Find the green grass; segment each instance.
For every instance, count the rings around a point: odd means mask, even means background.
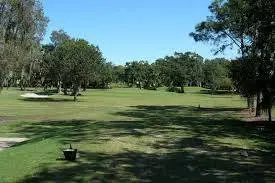
[[[0,96],[1,103],[0,110],[0,137],[26,137],[30,140],[4,151],[0,152],[0,182],[139,182],[275,182],[274,133],[268,130],[260,131],[253,127],[247,126],[241,120],[240,112],[245,108],[246,102],[237,95],[210,95],[198,88],[187,88],[185,94],[167,93],[164,88],[154,91],[123,88],[108,90],[89,90],[79,97],[79,102],[74,103],[71,96],[53,95],[50,100],[38,101],[23,100],[19,95],[23,93],[17,89],[3,90]],[[69,162],[58,160],[62,155],[62,149],[68,146],[69,142],[80,151],[80,158],[75,162]],[[245,149],[249,153],[248,157],[241,156],[239,152]]]

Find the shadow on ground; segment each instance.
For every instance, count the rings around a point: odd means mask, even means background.
[[[69,99],[61,98],[21,98],[17,100],[32,102],[63,102],[61,103],[66,102],[74,102],[73,98]]]
[[[207,89],[203,89],[198,92],[199,93],[204,94],[219,95],[231,95],[236,94],[236,92],[227,90],[220,90],[214,91]]]
[[[256,147],[249,147],[244,151],[244,147],[231,144],[231,140],[241,140],[245,139],[258,142],[274,143],[274,133],[268,130],[260,131],[253,127],[245,126],[243,122],[234,118],[232,114],[242,110],[241,108],[201,108],[178,106],[133,106],[130,110],[120,112],[113,114],[125,117],[129,117],[132,121],[117,121],[101,122],[85,120],[63,121],[45,121],[28,125],[17,131],[28,137],[34,137],[32,141],[44,138],[56,137],[62,143],[67,143],[82,142],[104,144],[116,138],[131,137],[139,139],[144,138],[150,138],[155,140],[151,143],[139,142],[145,147],[151,151],[142,150],[122,149],[116,153],[99,152],[89,151],[80,151],[80,159],[73,163],[61,162],[57,161],[55,165],[40,165],[41,171],[35,175],[24,178],[21,182],[123,182],[227,182],[275,182],[275,167],[274,146],[263,146],[260,144]],[[249,156],[244,156],[240,153],[247,150]],[[227,141],[217,141],[217,138],[224,139],[230,139]]]
[[[53,95],[58,94],[58,90],[56,89],[50,89],[46,90],[37,92],[34,92],[38,95]]]

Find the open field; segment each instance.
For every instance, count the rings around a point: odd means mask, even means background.
[[[163,90],[157,91],[138,90],[134,89],[89,90],[79,97],[79,102],[72,102],[73,98],[69,96],[53,95],[50,100],[24,100],[20,96],[23,92],[16,89],[3,90],[0,96],[0,137],[21,137],[31,139],[8,149],[0,152],[0,182],[139,182],[270,182],[275,182],[275,158],[274,133],[268,129],[261,131],[253,127],[247,126],[242,122],[240,113],[246,106],[245,101],[236,95],[215,95],[203,94],[200,88],[187,88],[185,94],[168,93]],[[68,146],[69,142],[80,151],[80,158],[75,162],[69,162],[58,160],[62,155],[62,149]],[[244,156],[241,152],[247,152],[248,156]]]

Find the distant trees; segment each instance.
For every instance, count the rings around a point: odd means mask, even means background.
[[[196,86],[200,86],[203,78],[202,72],[203,64],[203,58],[197,54],[189,52],[183,53],[174,52],[176,53],[172,56],[166,56],[166,57],[162,59],[158,59],[156,62],[156,66],[159,68],[160,72],[161,83],[166,86],[169,87],[169,90],[173,91],[175,87],[181,87],[180,92],[184,93],[184,87],[185,85]]]
[[[230,61],[225,59],[219,58],[221,59],[205,60],[198,54],[192,52],[188,52],[184,53],[175,52],[174,55],[158,59],[154,63],[150,64],[146,61],[138,61],[130,62],[126,63],[125,67],[121,66],[115,67],[113,72],[120,73],[115,75],[115,76],[120,78],[119,81],[124,81],[131,87],[135,86],[139,88],[150,89],[155,89],[160,86],[164,86],[168,87],[168,91],[175,92],[184,93],[184,86],[202,86],[211,89],[213,92],[220,89],[229,90],[233,90],[233,84],[230,73]],[[114,80],[118,82],[118,79]]]
[[[150,64],[146,61],[136,61],[132,62],[127,62],[125,66],[125,78],[126,84],[127,82],[129,86],[137,85],[136,86],[141,89],[143,88],[148,89],[156,89],[156,88],[158,84],[159,73],[157,69],[155,68],[154,64]]]

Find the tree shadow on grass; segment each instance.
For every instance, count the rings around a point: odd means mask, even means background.
[[[241,140],[245,139],[255,141],[274,142],[274,133],[267,131],[263,132],[251,127],[246,127],[243,122],[229,115],[230,112],[234,113],[242,109],[239,108],[200,108],[177,106],[133,106],[129,110],[115,113],[114,115],[129,117],[132,121],[117,121],[101,122],[85,120],[61,121],[46,121],[32,124],[17,131],[31,137],[38,138],[45,137],[55,137],[63,143],[73,142],[88,141],[95,143],[104,144],[116,137],[136,137],[138,140],[141,137],[156,139],[150,143],[140,142],[145,147],[145,150],[122,149],[116,153],[96,152],[92,150],[88,152],[80,151],[80,158],[76,162],[70,163],[59,161],[54,165],[50,164],[40,165],[41,170],[36,175],[24,177],[21,182],[131,182],[250,182],[275,182],[275,174],[274,147],[264,146],[259,145],[256,149],[247,149],[249,157],[244,157],[240,153],[245,148],[237,146],[232,146],[231,141],[235,139]],[[216,138],[229,139],[228,141],[217,141]],[[215,113],[220,113],[223,117],[216,118]],[[145,151],[148,147],[152,150],[149,152]],[[211,114],[206,116],[203,114]]]
[[[50,90],[38,91],[40,92],[34,92],[38,95],[54,95],[58,93],[58,90],[56,89],[48,89]]]
[[[236,94],[236,92],[227,90],[221,90],[213,91],[209,89],[203,89],[201,90],[197,93],[204,94],[219,95],[231,95]]]
[[[27,88],[23,90],[20,90],[22,89],[17,87],[13,89],[19,91],[23,91],[23,92],[25,91],[30,92],[34,92],[38,90],[34,88]]]
[[[59,162],[59,167],[51,167],[47,165],[37,174],[31,177],[26,177],[19,182],[39,182],[41,183],[48,182],[115,182],[119,183],[126,182],[155,182],[159,183],[176,182],[268,182],[274,180],[275,178],[274,174],[269,174],[270,171],[274,171],[272,165],[265,162],[256,163],[253,158],[243,159],[238,155],[227,155],[223,154],[223,151],[214,154],[208,153],[201,153],[189,151],[176,151],[164,154],[152,154],[134,151],[126,151],[115,154],[80,152],[81,158],[75,162],[71,163],[63,162]],[[261,157],[269,156],[269,154],[262,153]]]
[[[21,98],[17,100],[32,102],[74,102],[73,97],[72,99],[58,98]],[[80,102],[82,101],[78,101],[76,102]]]

